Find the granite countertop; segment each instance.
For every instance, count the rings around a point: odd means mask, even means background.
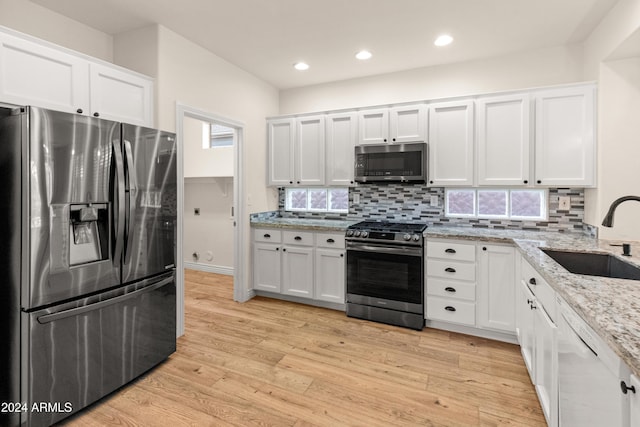
[[[274,217],[260,218],[251,218],[251,227],[278,228],[290,228],[306,230],[325,231],[345,231],[347,227],[360,221],[361,220],[317,219],[291,218]]]
[[[513,243],[531,265],[554,289],[621,358],[636,376],[640,376],[640,281],[571,274],[539,249],[544,248],[559,249],[577,252],[597,252],[614,254],[628,262],[640,266],[640,242],[631,242],[631,257],[621,257],[622,248],[610,245],[623,243],[619,241],[601,240],[575,233],[546,232],[482,229],[466,227],[443,227],[433,226],[424,233],[427,238],[450,238],[466,240],[477,240],[501,243]]]

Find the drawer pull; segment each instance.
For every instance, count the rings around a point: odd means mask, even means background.
[[[456,291],[456,289],[452,287],[447,287],[446,286],[445,291],[452,293],[455,293]]]
[[[271,238],[271,235],[267,233],[268,234],[264,234],[263,236],[266,240],[267,239]]]
[[[296,236],[295,235],[294,240],[298,241],[302,240],[302,237],[298,236]]]
[[[454,273],[457,271],[454,268],[448,267],[446,269],[445,267],[445,272]]]
[[[446,310],[451,312],[455,312],[456,311],[455,307],[450,306],[446,306],[445,309]]]
[[[330,238],[325,241],[328,243],[335,243],[335,240],[331,238]]]
[[[530,278],[529,283],[532,285],[537,285],[536,280],[535,278]]]
[[[456,252],[456,250],[451,248],[449,248],[445,250],[446,253],[455,254]]]

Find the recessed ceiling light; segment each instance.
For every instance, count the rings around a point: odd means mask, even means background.
[[[294,64],[294,68],[297,70],[302,71],[308,70],[309,69],[309,65],[307,63],[303,62],[298,62]]]
[[[372,53],[370,51],[364,50],[360,50],[355,56],[357,59],[362,60],[366,60],[371,58],[372,57]]]
[[[452,43],[453,39],[454,38],[449,35],[445,34],[438,36],[434,43],[436,46],[440,47],[448,45]]]

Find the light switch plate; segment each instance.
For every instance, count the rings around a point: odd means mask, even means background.
[[[358,194],[354,194],[353,197],[353,203],[355,204],[359,204],[360,202],[360,195]]]
[[[562,196],[560,197],[559,198],[559,210],[566,210],[566,211],[570,210],[571,204],[571,200],[570,196]]]

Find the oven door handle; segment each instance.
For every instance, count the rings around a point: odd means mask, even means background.
[[[359,252],[378,253],[393,254],[400,255],[415,256],[422,257],[422,247],[400,247],[378,246],[371,245],[349,244],[347,247],[347,253],[351,251]]]

